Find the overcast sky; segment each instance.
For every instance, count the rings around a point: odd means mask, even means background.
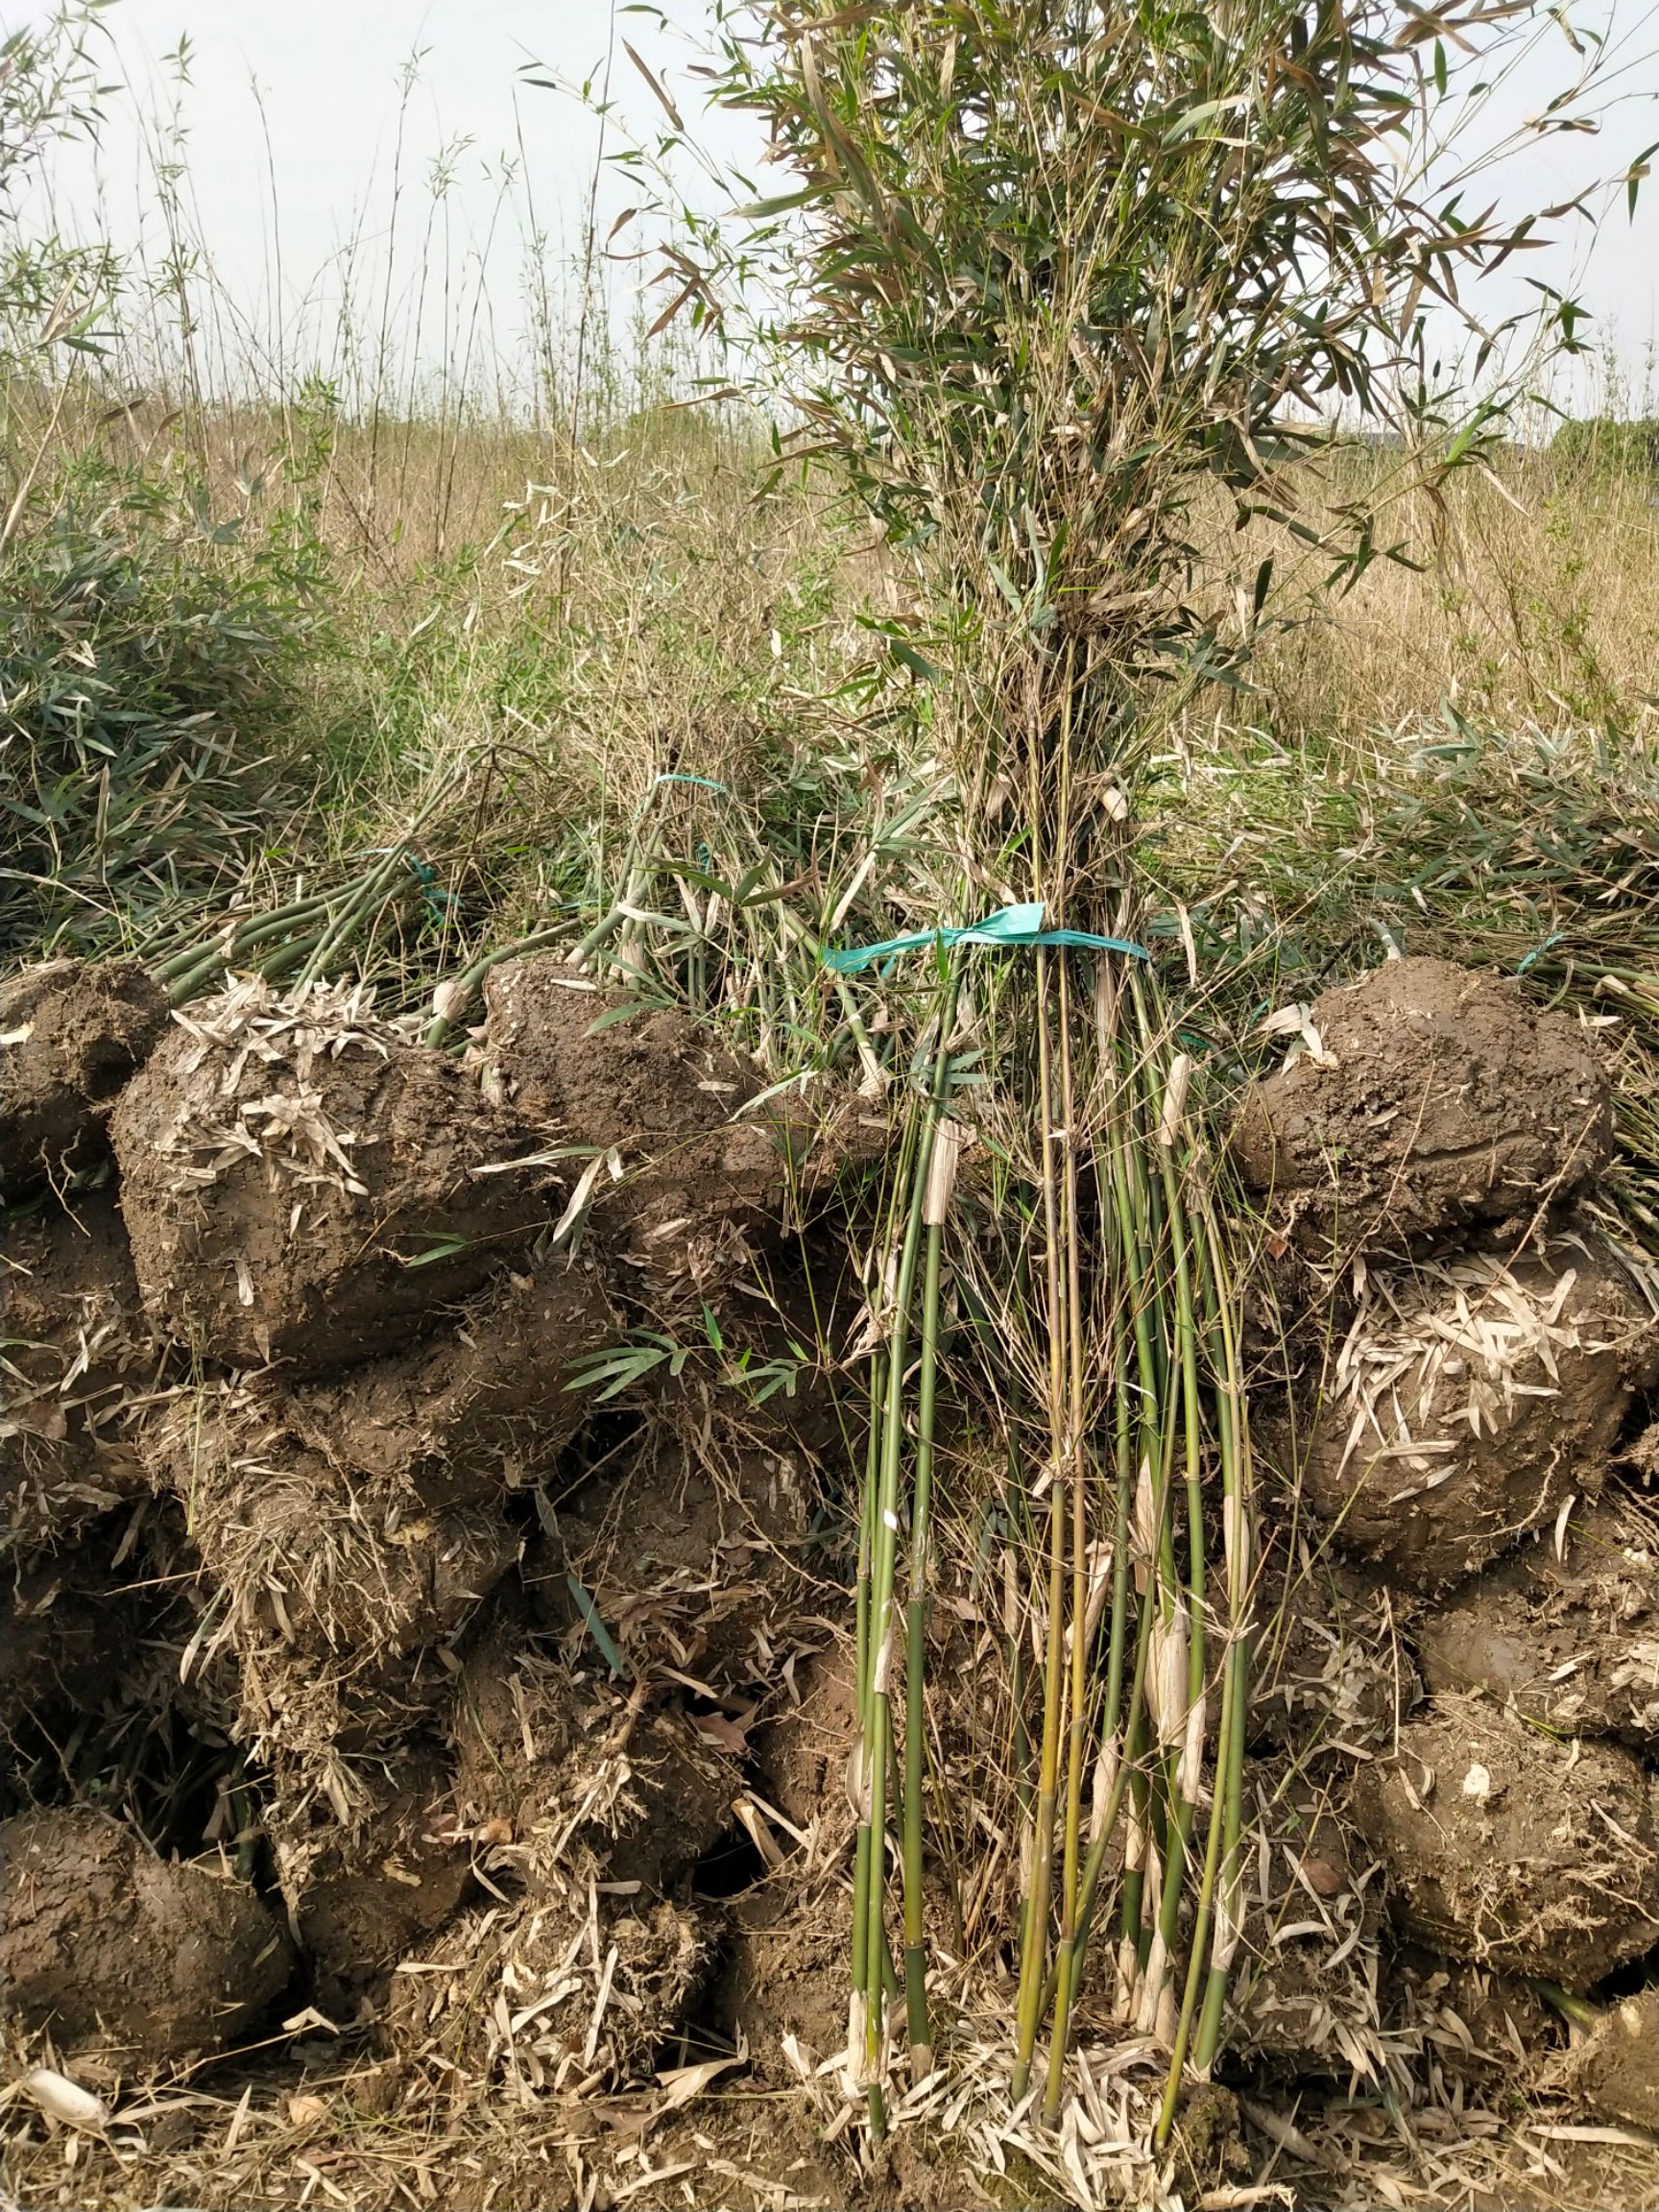
[[[402,107],[402,181],[394,321],[430,354],[465,328],[474,271],[486,260],[493,322],[474,330],[474,355],[518,345],[531,219],[545,234],[551,285],[581,236],[597,147],[595,120],[573,102],[521,81],[528,63],[575,82],[603,80],[609,46],[621,128],[652,131],[660,111],[620,47],[626,36],[666,76],[691,118],[699,102],[683,69],[708,18],[706,0],[667,0],[663,10],[617,9],[607,0],[119,0],[105,18],[134,104],[116,108],[97,160],[72,154],[58,163],[59,204],[67,221],[103,221],[124,244],[139,235],[139,206],[154,206],[152,154],[134,115],[164,112],[178,96],[195,220],[222,280],[262,339],[324,358],[346,267],[360,298],[377,306],[391,224],[394,161]],[[1630,223],[1621,197],[1595,226],[1572,222],[1563,251],[1532,259],[1491,297],[1494,318],[1522,297],[1522,273],[1580,291],[1639,397],[1659,330],[1659,163]],[[1651,0],[1591,0],[1598,20],[1611,8],[1623,43],[1598,135],[1533,143],[1498,180],[1511,206],[1546,204],[1623,167],[1659,134],[1659,29]],[[1482,129],[1501,137],[1565,85],[1576,64],[1553,26],[1514,80],[1492,102]],[[695,128],[727,156],[751,151],[733,119],[716,117]],[[47,12],[37,0],[0,0],[0,27],[12,30]],[[598,196],[602,227],[624,205],[621,179],[606,177]],[[180,88],[166,56],[189,38],[188,84]],[[430,190],[436,163],[446,180],[434,213]],[[450,270],[447,307],[434,271]]]

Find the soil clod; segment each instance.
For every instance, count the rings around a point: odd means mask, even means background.
[[[1249,1186],[1270,1196],[1269,1214],[1313,1257],[1328,1259],[1370,1248],[1407,1252],[1481,1223],[1524,1222],[1538,1209],[1565,1197],[1591,1178],[1611,1145],[1610,1088],[1578,1024],[1564,1014],[1535,1009],[1513,980],[1434,959],[1391,960],[1358,982],[1325,994],[1312,1006],[1309,1024],[1319,1045],[1255,1088],[1238,1117],[1231,1142]]]
[[[1612,2008],[1560,2068],[1560,2077],[1572,2095],[1603,2119],[1659,2133],[1659,1986],[1649,1986]]]
[[[0,1194],[11,1203],[47,1180],[55,1184],[108,1153],[106,1127],[115,1096],[156,1046],[166,1028],[169,1009],[166,991],[134,962],[114,960],[93,966],[66,958],[26,970],[0,982],[0,1093],[6,1109],[0,1122]]]
[[[1308,1494],[1344,1547],[1368,1559],[1407,1589],[1433,1591],[1471,1574],[1554,1520],[1563,1503],[1599,1489],[1604,1463],[1638,1390],[1653,1382],[1659,1348],[1652,1315],[1621,1262],[1597,1239],[1564,1234],[1544,1252],[1508,1261],[1480,1251],[1368,1271],[1365,1293],[1312,1426],[1307,1458]]]
[[[123,1094],[111,1126],[123,1172],[122,1200],[144,1302],[157,1329],[224,1364],[247,1367],[283,1360],[295,1375],[322,1374],[397,1348],[526,1247],[547,1224],[548,1171],[521,1121],[478,1100],[457,1065],[373,1014],[372,995],[359,987],[315,985],[283,998],[256,978],[191,1009]]]
[[[661,1288],[685,1280],[705,1289],[743,1265],[752,1240],[763,1242],[782,1226],[787,1201],[787,1131],[780,1100],[745,1114],[761,1086],[724,1047],[712,1031],[680,1010],[596,993],[553,955],[502,962],[486,983],[488,1068],[519,1111],[567,1143],[617,1160],[620,1180],[602,1170],[592,1193],[593,1228],[645,1285]]]
[[[0,1445],[4,1451],[0,1558],[69,1541],[83,1527],[133,1496],[144,1486],[136,1437],[151,1409],[147,1385],[156,1378],[159,1357],[138,1297],[122,1217],[111,1192],[75,1192],[72,1208],[44,1204],[8,1223],[0,1260],[4,1346],[0,1351]]]
[[[1387,1870],[1400,1921],[1408,1935],[1450,1957],[1556,1982],[1570,1991],[1582,1991],[1652,1947],[1659,1935],[1652,1787],[1637,1761],[1611,1743],[1555,1741],[1479,1695],[1441,1695],[1402,1730],[1399,1756],[1360,1767],[1353,1789],[1354,1820]]]
[[[250,1891],[199,1866],[163,1862],[123,1826],[96,1813],[64,1810],[18,1815],[0,1825],[6,1907],[1,1947],[5,2009],[30,2030],[49,2029],[60,2051],[101,2045],[151,2062],[221,2048],[258,2019],[289,1982],[294,1960],[286,1933],[266,1906]]]
[[[403,1479],[433,1508],[479,1503],[528,1486],[550,1469],[588,1413],[588,1400],[574,1382],[579,1360],[621,1332],[598,1271],[556,1259],[539,1269],[516,1264],[448,1316],[446,1326],[402,1351],[342,1374],[272,1394],[283,1421],[332,1466],[354,1479]]]
[[[1636,1500],[1610,1489],[1600,1500],[1576,1506],[1560,1531],[1548,1529],[1424,1612],[1411,1628],[1424,1676],[1433,1691],[1484,1689],[1530,1720],[1558,1733],[1613,1734],[1640,1752],[1659,1738],[1659,1539],[1651,1517]]]

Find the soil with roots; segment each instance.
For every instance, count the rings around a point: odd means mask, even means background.
[[[1291,1062],[1242,1100],[1232,1148],[1294,1271],[1273,1323],[1286,1387],[1259,1409],[1263,1468],[1244,1803],[1254,1846],[1222,2061],[1187,2094],[1169,2158],[1152,2158],[1142,2121],[1166,2060],[1117,2016],[1113,1938],[1095,1944],[1077,2015],[1077,2104],[1055,2139],[1005,2094],[1022,1842],[1010,1807],[1001,1598],[980,1561],[942,1551],[931,1617],[927,1725],[937,1843],[926,1908],[940,1980],[938,2081],[898,2086],[894,2130],[873,2152],[846,2056],[856,1699],[851,1653],[861,1421],[845,1364],[866,1295],[855,1265],[880,1135],[867,1101],[784,1097],[708,1022],[605,993],[551,956],[499,967],[465,1054],[430,1050],[353,987],[238,984],[169,1020],[138,972],[54,963],[5,985],[4,1564],[6,2162],[18,2202],[527,2205],[1648,2203],[1654,2200],[1659,1517],[1647,1485],[1659,1340],[1652,1272],[1589,1204],[1610,1142],[1606,1086],[1589,1034],[1501,981],[1432,962],[1399,962],[1306,1010]],[[973,1438],[944,1436],[940,1483],[972,1466]]]

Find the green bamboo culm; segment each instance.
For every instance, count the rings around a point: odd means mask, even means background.
[[[909,1586],[905,1617],[905,1743],[896,1796],[901,1822],[904,1942],[903,1988],[913,2074],[931,2071],[932,2046],[926,1996],[924,1904],[926,1590],[938,1361],[943,1234],[950,1190],[938,1173],[949,1092],[950,1045],[958,1002],[959,972],[948,969],[939,999],[938,1037],[928,1092],[912,1120],[901,1162],[903,1209],[885,1240],[892,1263],[886,1339],[873,1358],[870,1435],[865,1467],[856,1623],[859,1741],[854,1757],[859,1822],[855,1831],[853,1972],[849,2048],[864,2077],[873,2132],[882,2132],[887,1967],[886,1895],[888,1785],[897,1748],[892,1720],[898,1561],[903,1497],[910,1333],[922,1248],[926,1245],[916,1407],[916,1448],[910,1481]]]

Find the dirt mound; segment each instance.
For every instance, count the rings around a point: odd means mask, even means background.
[[[500,1845],[502,1864],[521,1876],[551,1878],[571,1842],[589,1850],[606,1864],[607,1878],[655,1892],[670,1888],[730,1827],[741,1777],[735,1758],[685,1709],[680,1688],[670,1682],[649,1695],[642,1675],[625,1695],[587,1639],[566,1653],[551,1652],[511,1619],[495,1623],[469,1653],[458,1682],[449,1724],[455,1755],[453,1793],[457,1823],[485,1843]]]
[[[1574,2097],[1605,2119],[1659,2133],[1659,1986],[1650,1986],[1613,2008],[1559,2069],[1558,2079]]]
[[[520,1539],[496,1507],[488,1503],[431,1509],[399,1476],[353,1480],[270,1419],[260,1395],[228,1387],[217,1395],[184,1394],[145,1441],[156,1479],[170,1486],[184,1506],[214,1609],[216,1636],[232,1644],[240,1663],[241,1736],[262,1756],[314,1759],[318,1781],[346,1821],[355,1816],[362,1795],[349,1763],[373,1758],[421,1724],[446,1694],[451,1676],[439,1653],[453,1644],[517,1556]]]
[[[119,1824],[93,1812],[62,1811],[23,1815],[0,1824],[6,1901],[1,1951],[6,2009],[30,2030],[49,2028],[60,2050],[112,2044],[144,2060],[219,2048],[252,2024],[287,1984],[294,1964],[287,1936],[266,1907],[248,1891],[197,1866],[164,1863]]]
[[[575,1867],[561,1892],[467,1910],[430,1947],[399,1963],[382,2032],[408,2071],[432,2072],[451,2089],[499,2082],[522,2099],[538,2093],[585,2091],[635,2078],[681,2028],[706,1975],[710,1950],[709,1931],[698,1914],[678,1902],[600,1893],[595,1877]]]
[[[5,1470],[0,1476],[0,1557],[65,1541],[84,1526],[138,1493],[144,1482],[136,1440],[160,1359],[139,1299],[122,1219],[112,1193],[82,1190],[68,1209],[48,1203],[8,1223],[0,1262],[4,1397],[0,1420]]]
[[[0,1588],[0,1727],[12,1736],[29,1715],[87,1719],[97,1713],[107,1694],[122,1684],[144,1629],[156,1627],[161,1607],[135,1602],[124,1586],[143,1575],[137,1566],[125,1575],[111,1569],[111,1556],[123,1541],[117,1521],[109,1529],[90,1531],[71,1551],[42,1553],[17,1562]]]
[[[554,1260],[533,1271],[504,1273],[448,1317],[446,1328],[405,1350],[335,1377],[271,1394],[270,1402],[281,1420],[331,1466],[357,1479],[404,1479],[431,1508],[479,1503],[525,1486],[549,1470],[590,1409],[587,1394],[570,1386],[575,1363],[622,1331],[596,1267]]]
[[[781,1101],[741,1115],[760,1087],[706,1027],[679,1010],[599,994],[552,955],[501,963],[487,980],[487,1082],[499,1082],[517,1109],[563,1142],[615,1160],[621,1179],[601,1170],[590,1202],[594,1231],[650,1288],[668,1287],[687,1278],[700,1288],[737,1272],[750,1257],[749,1244],[776,1236],[785,1219],[788,1190],[788,1129]]]
[[[1346,1780],[1320,1788],[1281,1760],[1256,1765],[1247,1786],[1255,1795],[1256,1830],[1263,1840],[1245,1919],[1228,2037],[1230,2048],[1272,2076],[1378,2079],[1383,2071],[1377,1960],[1384,1918],[1377,1865],[1348,1811]]]
[[[798,1873],[835,1862],[853,1835],[855,1820],[848,1791],[848,1765],[857,1739],[855,1670],[852,1651],[838,1642],[808,1655],[791,1674],[791,1694],[754,1738],[754,1767],[766,1799],[804,1836],[805,1859]]]
[[[1659,1738],[1659,1538],[1652,1516],[1630,1498],[1612,1492],[1576,1508],[1558,1534],[1542,1533],[1422,1615],[1411,1629],[1425,1679],[1431,1691],[1483,1689],[1553,1733],[1617,1735],[1641,1751]]]
[[[1400,1635],[1391,1593],[1380,1579],[1342,1559],[1299,1546],[1293,1564],[1288,1534],[1278,1528],[1265,1536],[1253,1610],[1257,1627],[1246,1719],[1247,1741],[1254,1751],[1293,1751],[1304,1767],[1327,1746],[1344,1757],[1392,1744],[1396,1728],[1422,1697],[1422,1682]]]
[[[1435,959],[1392,960],[1353,985],[1327,993],[1313,1004],[1309,1023],[1319,1044],[1252,1090],[1237,1117],[1232,1150],[1248,1185],[1270,1195],[1270,1216],[1282,1231],[1320,1259],[1371,1247],[1410,1251],[1479,1222],[1519,1222],[1582,1185],[1605,1158],[1611,1142],[1610,1087],[1578,1025],[1569,1016],[1536,1009],[1516,982]]]
[[[712,2024],[734,2042],[740,2032],[747,2040],[762,2079],[792,2084],[800,2075],[784,2056],[783,2038],[794,2037],[807,2065],[821,2063],[846,2049],[849,2040],[847,1907],[835,1887],[805,1889],[797,1869],[758,1884],[734,1900],[725,1919],[724,1964],[711,2008]]]
[[[426,1740],[380,1748],[378,1758],[357,1767],[358,1795],[347,1823],[316,1785],[313,1762],[284,1759],[274,1768],[265,1822],[289,1919],[308,1970],[311,2001],[334,2020],[351,2019],[366,1992],[373,2000],[399,1956],[437,1934],[476,1887],[471,1861],[476,1839],[458,1824],[450,1763],[437,1743]]]
[[[536,1149],[521,1121],[480,1101],[456,1065],[372,1014],[372,994],[360,987],[314,985],[282,998],[256,977],[191,1009],[123,1094],[111,1122],[138,1282],[156,1327],[222,1362],[245,1367],[280,1359],[301,1374],[322,1374],[397,1348],[528,1246],[545,1225],[546,1168],[520,1166]]]
[[[165,1464],[207,1572],[228,1593],[231,1620],[253,1635],[276,1638],[311,1659],[357,1661],[430,1648],[449,1638],[517,1555],[517,1539],[497,1514],[478,1505],[427,1514],[417,1493],[397,1479],[351,1482],[282,1429],[260,1424],[258,1401],[242,1406],[228,1393],[217,1421],[202,1419],[198,1404],[187,1401],[172,1414],[166,1434]]]
[[[1602,1466],[1638,1389],[1651,1384],[1659,1362],[1659,1333],[1628,1276],[1605,1244],[1564,1235],[1538,1257],[1505,1261],[1481,1252],[1368,1272],[1364,1294],[1311,1427],[1306,1467],[1310,1499],[1345,1547],[1373,1561],[1407,1588],[1433,1591],[1479,1569],[1554,1518],[1569,1498],[1599,1487]]]
[[[772,1641],[798,1590],[798,1549],[806,1525],[807,1495],[804,1468],[796,1455],[724,1422],[713,1422],[694,1445],[666,1431],[653,1435],[615,1480],[592,1479],[547,1516],[550,1545],[527,1560],[525,1580],[546,1625],[578,1641],[589,1632],[585,1600],[570,1584],[572,1575],[623,1655],[637,1668],[661,1659],[721,1693],[773,1678]]]
[[[108,1151],[106,1126],[115,1096],[156,1046],[167,1025],[169,1003],[165,990],[133,962],[113,961],[90,967],[77,960],[60,960],[21,972],[0,982],[0,1093],[6,1107],[0,1125],[0,1194],[12,1202],[46,1179],[58,1183]]]
[[[1385,2014],[1384,2029],[1424,2047],[1433,2069],[1462,2081],[1485,2084],[1532,2077],[1541,2056],[1552,2054],[1563,2025],[1527,1980],[1461,1961],[1444,1961],[1407,1945],[1393,1960],[1395,2001]]]
[[[1614,1746],[1585,1742],[1556,1743],[1482,1697],[1442,1695],[1402,1731],[1399,1757],[1363,1766],[1355,1777],[1354,1820],[1387,1869],[1399,1920],[1410,1936],[1452,1958],[1553,1981],[1581,1991],[1651,1948],[1659,1935],[1652,1787],[1634,1758]]]

